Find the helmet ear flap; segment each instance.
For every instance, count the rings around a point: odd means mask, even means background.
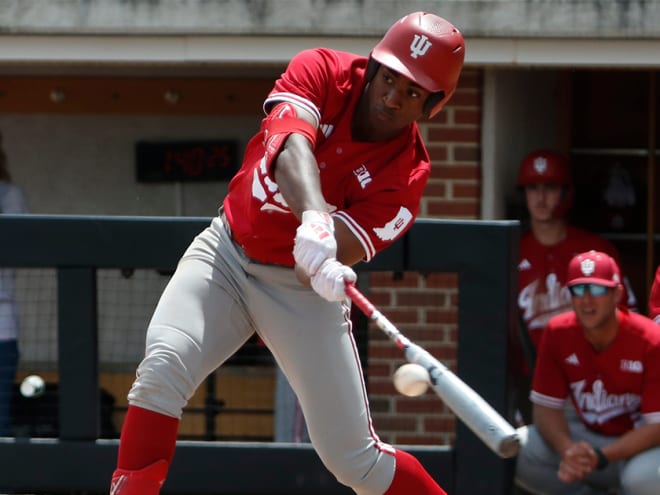
[[[365,77],[367,82],[371,82],[379,68],[381,64],[370,57],[368,61],[368,64],[366,70]]]
[[[431,117],[437,112],[432,112],[439,103],[445,98],[445,91],[440,91],[431,94],[428,96],[426,101],[424,105],[424,114],[429,117]]]

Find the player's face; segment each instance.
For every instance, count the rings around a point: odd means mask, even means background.
[[[616,322],[616,307],[622,292],[621,286],[614,288],[606,288],[603,294],[602,291],[593,291],[600,295],[594,295],[590,289],[579,292],[584,295],[572,295],[572,305],[578,319],[585,330],[589,331],[609,328],[612,324]]]
[[[561,186],[556,184],[530,184],[524,188],[527,206],[531,219],[540,222],[553,220],[553,213],[560,203],[562,199],[563,190]]]
[[[400,74],[386,67],[381,65],[358,104],[353,127],[354,135],[361,140],[372,141],[384,141],[394,138],[407,126],[423,117],[424,113],[424,105],[430,93]]]

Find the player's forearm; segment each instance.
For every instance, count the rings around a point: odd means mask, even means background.
[[[309,210],[327,211],[328,207],[322,193],[318,166],[308,141],[302,135],[292,134],[288,138],[275,163],[274,176],[281,194],[291,210],[300,220],[303,212]]]
[[[623,459],[627,459],[639,453],[654,447],[660,446],[660,424],[646,424],[628,432],[618,438],[610,444],[603,446],[601,450],[605,455],[610,463]]]
[[[533,405],[533,416],[534,424],[548,444],[550,444],[560,456],[573,444],[565,417],[563,409],[553,409],[535,404]]]

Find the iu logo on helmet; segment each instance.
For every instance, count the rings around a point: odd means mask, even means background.
[[[414,38],[410,46],[412,58],[417,58],[426,54],[426,53],[432,44],[426,35],[414,35]]]

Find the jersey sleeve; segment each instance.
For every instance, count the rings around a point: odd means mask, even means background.
[[[660,264],[656,270],[655,278],[652,285],[649,297],[649,317],[654,320],[658,324],[660,324]]]
[[[641,411],[644,422],[649,423],[660,423],[660,393],[657,392],[660,390],[660,329],[653,328],[648,332],[650,333],[649,340],[651,341],[645,359],[645,378],[642,393],[642,402]]]
[[[542,335],[537,354],[537,358],[530,396],[531,402],[553,409],[561,409],[565,406],[566,400],[569,394],[568,386],[564,378],[565,375],[561,365],[559,349],[557,345],[559,337],[558,330],[553,324],[553,319],[551,319]]]
[[[322,48],[303,50],[292,58],[285,71],[275,83],[273,88],[264,103],[264,110],[267,114],[275,103],[284,101],[299,105],[316,117],[318,123],[321,119],[321,110],[333,96],[331,88],[342,97],[342,81],[347,80],[350,76],[338,59],[337,52]]]

